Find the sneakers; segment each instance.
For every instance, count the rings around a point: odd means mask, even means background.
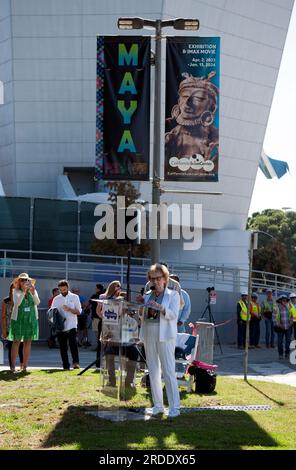
[[[169,410],[168,417],[169,418],[174,418],[180,415],[180,410],[178,409],[171,409],[173,410]]]
[[[152,408],[148,408],[145,410],[145,414],[152,416],[156,416],[164,413],[164,409],[159,407],[154,407]]]
[[[80,369],[80,367],[79,363],[73,363],[73,369]]]

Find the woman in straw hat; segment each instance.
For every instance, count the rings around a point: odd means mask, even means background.
[[[8,339],[13,341],[11,356],[11,369],[14,373],[15,369],[16,357],[18,353],[20,342],[23,342],[23,371],[26,372],[30,355],[31,347],[31,340],[38,340],[38,311],[37,307],[40,302],[37,292],[34,286],[35,280],[31,279],[27,273],[22,273],[13,281],[14,287],[12,292],[13,298],[13,307],[9,331]]]

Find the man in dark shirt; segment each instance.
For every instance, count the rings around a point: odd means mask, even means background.
[[[101,345],[100,339],[102,327],[102,320],[98,316],[96,313],[96,309],[98,304],[94,299],[99,299],[100,295],[104,293],[105,291],[104,286],[101,284],[96,284],[96,291],[91,297],[89,301],[89,303],[91,307],[92,327],[93,331],[97,331],[97,356],[96,367],[98,368],[100,367],[100,363]]]
[[[8,357],[10,369],[12,370],[11,361],[11,352],[13,341],[9,341],[7,338],[9,332],[9,328],[11,317],[13,303],[12,300],[12,286],[10,286],[10,295],[6,297],[2,300],[1,315],[1,322],[2,336],[3,338],[7,340]],[[23,365],[23,342],[20,342],[19,348],[19,352],[20,368],[22,371]]]

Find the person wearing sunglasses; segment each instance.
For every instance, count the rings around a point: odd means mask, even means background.
[[[127,359],[125,366],[126,368],[126,372],[125,385],[126,389],[135,389],[135,382],[136,368],[138,356],[138,349],[133,345],[129,345],[122,348],[122,353]],[[109,380],[107,386],[116,387],[115,358],[119,353],[119,346],[112,344],[111,346],[107,343],[103,352],[106,359],[106,365],[108,372],[108,378]],[[120,299],[125,300],[126,294],[122,292],[121,284],[119,281],[115,280],[108,285],[106,292],[100,295],[99,300],[105,300]],[[96,311],[98,316],[102,319],[102,312],[103,304],[99,303]]]
[[[169,406],[169,412],[168,416],[171,418],[177,417],[180,413],[180,399],[175,370],[175,348],[177,333],[177,322],[180,306],[180,296],[178,292],[167,287],[169,279],[169,271],[163,264],[153,264],[148,272],[148,278],[151,290],[142,297],[142,301],[145,305],[143,320],[140,332],[140,337],[144,343],[149,374],[153,405],[153,409],[146,411],[154,416],[164,413],[161,373],[163,374]],[[156,315],[151,313],[154,309]]]

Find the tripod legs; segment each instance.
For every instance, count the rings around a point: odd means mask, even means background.
[[[217,340],[217,343],[219,346],[221,354],[223,354],[222,348],[220,340],[217,329],[215,326],[216,325],[215,320],[211,311],[211,308],[209,302],[205,309],[200,319],[203,319],[207,311],[208,311],[209,315],[209,321],[214,324],[215,332]]]
[[[81,375],[87,371],[89,369],[95,364],[96,364],[97,360],[94,361],[85,368],[80,372],[78,373],[80,374],[76,374],[80,376]]]

